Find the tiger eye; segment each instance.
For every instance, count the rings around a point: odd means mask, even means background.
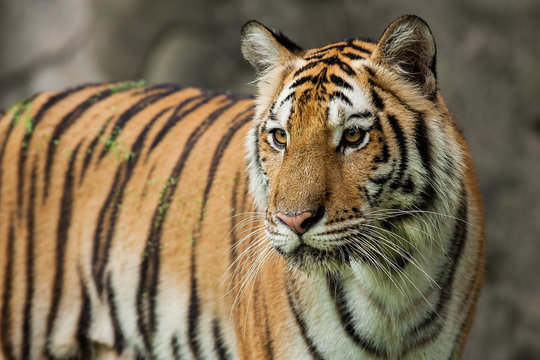
[[[275,142],[278,146],[285,146],[287,142],[287,138],[286,133],[284,130],[280,129],[276,129],[273,133],[273,138]]]
[[[344,139],[347,143],[352,144],[354,144],[361,140],[362,137],[364,132],[362,130],[358,129],[351,128],[344,131]]]

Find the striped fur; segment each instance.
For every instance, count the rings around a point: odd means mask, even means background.
[[[167,85],[147,86],[141,83],[89,84],[55,93],[38,94],[7,109],[0,120],[0,352],[5,359],[77,358],[174,359],[303,359],[459,359],[471,323],[483,276],[484,236],[481,201],[468,148],[436,88],[435,49],[428,26],[416,17],[404,17],[391,24],[378,43],[355,39],[305,51],[283,36],[251,21],[242,32],[242,52],[258,72],[258,96],[253,98]],[[311,227],[300,237],[276,217],[278,213],[293,215],[314,210]],[[286,131],[287,144],[283,148],[272,139],[277,128]],[[362,135],[354,144],[345,143],[345,132],[352,129]]]

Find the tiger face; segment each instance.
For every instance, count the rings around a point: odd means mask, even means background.
[[[267,236],[272,246],[295,267],[307,271],[338,271],[354,260],[376,262],[381,257],[398,265],[412,248],[399,234],[398,223],[407,210],[425,208],[434,191],[431,146],[426,139],[429,125],[425,119],[437,119],[441,106],[437,100],[435,68],[435,45],[429,29],[425,23],[403,17],[390,26],[377,44],[353,39],[317,49],[305,51],[284,37],[255,22],[248,23],[243,30],[243,54],[259,72],[257,114],[247,141],[248,162],[251,190],[258,206],[266,215]],[[386,230],[390,225],[396,229]]]

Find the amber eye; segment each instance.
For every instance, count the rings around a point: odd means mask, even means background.
[[[287,136],[285,130],[281,129],[276,129],[272,131],[273,135],[273,139],[276,145],[280,147],[285,147],[287,143]]]
[[[362,141],[364,137],[365,131],[357,128],[349,128],[344,131],[343,139],[345,144],[346,145],[351,146],[357,145]]]

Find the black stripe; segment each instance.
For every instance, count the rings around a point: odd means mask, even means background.
[[[161,195],[153,215],[147,240],[145,249],[141,257],[142,258],[137,296],[138,323],[139,329],[144,338],[149,341],[150,335],[156,328],[155,299],[157,291],[159,271],[160,241],[162,229],[161,225],[165,222],[168,211],[168,207],[163,206],[171,201],[184,168],[187,159],[194,149],[196,144],[201,137],[222,114],[236,103],[235,99],[227,96],[224,100],[225,104],[215,110],[195,128],[184,145],[184,148],[165,186],[162,190]],[[200,351],[196,341],[190,337],[190,346],[196,357],[200,357]],[[197,334],[191,333],[192,337]]]
[[[367,82],[374,88],[378,89],[378,90],[391,96],[398,101],[400,105],[410,112],[418,116],[421,112],[417,111],[412,108],[407,104],[391,90],[383,87],[375,81],[374,77],[370,77]],[[366,65],[364,68],[371,74],[373,71],[373,69],[369,68]]]
[[[356,345],[360,347],[366,352],[374,356],[386,358],[387,356],[386,352],[376,347],[373,341],[365,338],[360,334],[357,331],[354,325],[354,317],[348,305],[341,281],[334,277],[329,275],[327,278],[328,290],[334,301],[336,310],[339,316],[343,328],[347,335]]]
[[[374,207],[376,204],[376,200],[373,199],[370,195],[368,190],[366,186],[359,185],[358,188],[361,194],[370,205],[372,207]]]
[[[296,77],[302,73],[306,71],[319,65],[321,63],[318,61],[314,61],[308,63],[296,71],[295,72],[293,76]]]
[[[81,284],[82,304],[80,312],[79,317],[76,335],[78,340],[80,349],[82,354],[90,354],[92,350],[92,343],[88,337],[88,331],[90,327],[92,318],[89,294],[82,280],[81,279]]]
[[[393,159],[391,164],[391,168],[387,173],[381,174],[377,174],[373,177],[369,177],[369,181],[370,181],[375,184],[381,186],[387,183],[392,177],[395,173],[396,164],[396,160],[394,159]],[[379,192],[383,189],[381,188],[380,190],[379,188]]]
[[[172,107],[166,107],[152,118],[139,134],[132,146],[130,152],[131,156],[117,168],[114,179],[106,199],[100,210],[94,233],[94,244],[92,260],[92,271],[98,292],[102,291],[104,281],[103,276],[104,271],[109,259],[109,250],[115,230],[116,223],[124,195],[124,190],[133,175],[133,171],[139,159],[143,144],[149,131],[157,120]]]
[[[19,153],[18,168],[18,182],[17,203],[22,205],[22,198],[24,190],[24,184],[25,180],[24,176],[24,172],[28,149],[32,137],[35,131],[33,131],[37,126],[49,109],[67,97],[72,95],[77,92],[92,86],[97,86],[85,84],[75,88],[68,89],[50,97],[39,109],[35,116],[32,119],[31,123],[32,131],[27,131],[25,134],[21,143],[21,148]]]
[[[447,304],[451,300],[455,273],[462,255],[467,235],[468,204],[466,192],[463,190],[455,222],[454,232],[450,242],[450,247],[447,252],[447,266],[444,266],[437,279],[437,284],[441,285],[441,289],[438,302],[434,310],[432,310],[417,324],[411,327],[405,338],[412,339],[409,347],[405,350],[404,355],[416,347],[426,343],[437,337],[442,329],[446,318]]]
[[[329,83],[328,76],[327,78],[328,68],[324,68],[313,78],[312,82],[315,87],[316,88],[320,88],[320,89],[323,94],[326,94],[327,92],[326,84]],[[322,100],[320,94],[317,98],[318,101]]]
[[[324,54],[325,55],[331,50],[336,50],[340,51],[349,45],[345,42],[339,42],[341,43],[331,44],[327,45],[321,48],[314,51],[313,54],[314,55]]]
[[[219,326],[219,324],[217,318],[214,318],[212,322],[212,333],[214,340],[214,349],[217,355],[219,360],[225,360],[230,358],[224,344],[222,332]]]
[[[416,185],[413,180],[411,175],[409,174],[406,179],[402,181],[401,188],[403,192],[407,194],[411,194],[415,193],[416,189]],[[429,178],[427,179],[433,179],[431,178],[427,177]]]
[[[378,95],[376,90],[372,87],[370,92],[373,105],[374,105],[378,112],[379,111],[384,111],[385,106],[383,101],[379,95]]]
[[[286,102],[291,99],[294,99],[295,95],[295,93],[293,92],[288,95],[280,102],[279,107],[280,107]],[[271,120],[276,121],[277,121],[276,116],[274,113],[271,113],[270,116]]]
[[[260,158],[260,143],[259,139],[261,135],[261,128],[263,127],[263,123],[259,123],[255,132],[254,141],[255,142],[254,146],[256,150],[255,153],[255,163],[257,167],[257,172],[263,175],[263,179],[265,183],[265,186],[268,187],[268,177],[266,172],[262,165]]]
[[[119,136],[127,122],[135,117],[139,112],[143,111],[146,107],[159,100],[173,93],[178,91],[178,87],[172,87],[156,93],[152,93],[140,99],[133,105],[119,116],[113,127],[113,130],[106,142],[98,158],[98,163],[102,160],[107,153],[115,142]]]
[[[198,339],[198,320],[200,311],[200,307],[197,288],[196,270],[195,261],[195,251],[191,251],[190,274],[190,294],[188,312],[188,330],[187,332],[189,345],[196,360],[197,359],[202,359],[201,349],[201,345]]]
[[[108,248],[111,244],[106,241],[112,238],[112,233],[110,230],[110,222],[116,211],[115,205],[117,204],[116,198],[119,196],[122,191],[118,187],[118,185],[121,180],[123,167],[121,166],[116,172],[113,181],[106,199],[100,210],[95,228],[94,234],[92,258],[92,272],[98,293],[101,293],[104,287],[104,283],[103,272],[105,268],[108,256]]]
[[[36,159],[32,168],[31,177],[30,190],[27,208],[27,231],[26,264],[26,290],[24,310],[23,330],[22,359],[29,359],[31,354],[32,326],[32,310],[34,291],[34,272],[35,268],[34,259],[34,232],[35,210],[37,167],[37,159]]]
[[[374,43],[374,41],[370,39],[365,38],[361,39],[360,38],[356,39],[352,39],[352,40],[348,42],[348,46],[358,51],[368,53],[366,54],[371,54],[372,52],[372,51],[360,45],[356,44],[353,43],[354,40],[358,40],[366,42]]]
[[[431,174],[433,173],[432,166],[431,143],[430,137],[429,137],[424,117],[420,116],[416,119],[415,126],[415,143],[420,155],[423,167],[428,171],[428,175],[431,179]]]
[[[287,291],[287,296],[290,308],[295,318],[296,323],[300,331],[303,340],[311,356],[315,359],[320,360],[324,359],[324,358],[317,348],[313,341],[307,332],[307,327],[301,315],[301,311],[295,303],[293,297],[292,299],[291,291]]]
[[[376,156],[373,160],[374,162],[379,163],[387,163],[390,158],[390,154],[388,145],[384,139],[383,142],[384,140],[381,152],[381,154]]]
[[[339,87],[341,87],[347,89],[352,89],[352,86],[342,78],[334,74],[331,74],[330,77],[330,81],[332,82]]]
[[[359,39],[352,38],[347,40],[346,42],[343,42],[326,46],[320,49],[315,51],[312,56],[313,57],[323,54],[323,55],[327,53],[331,50],[343,51],[349,49],[349,48],[358,51],[366,53],[370,55],[372,51],[360,45],[354,43],[355,40],[358,40],[366,42],[373,42]]]
[[[318,60],[322,58],[326,55],[325,53],[322,53],[318,54],[306,57],[305,59],[304,57],[304,60],[309,61],[314,60]]]
[[[149,154],[161,141],[171,128],[175,126],[179,121],[183,119],[188,115],[209,102],[211,100],[216,96],[204,94],[200,94],[195,96],[188,98],[183,101],[175,108],[173,113],[168,120],[159,131],[155,136],[150,145],[147,151],[146,156],[146,160]],[[202,99],[193,106],[183,111],[186,106],[190,104],[199,99]]]
[[[178,338],[179,337],[175,334],[172,338],[171,340],[171,344],[173,356],[175,360],[182,360],[181,350]]]
[[[5,135],[2,141],[0,148],[0,207],[2,203],[1,199],[2,193],[3,166],[2,168],[1,163],[2,165],[6,146],[9,139],[11,133],[13,129],[22,115],[28,108],[33,100],[34,100],[35,96],[33,96],[25,99],[20,102],[6,130],[5,131]]]
[[[154,162],[151,166],[150,171],[148,171],[144,184],[144,186],[141,195],[141,199],[145,197],[147,197],[146,196],[148,192],[148,186],[151,180],[155,170],[157,162]]]
[[[73,190],[74,176],[73,172],[75,160],[82,141],[82,139],[72,152],[67,169],[64,176],[64,181],[63,190],[61,198],[59,218],[57,226],[55,257],[55,275],[53,285],[51,304],[47,318],[46,329],[46,336],[49,341],[54,321],[57,315],[59,303],[62,293],[62,287],[64,275],[64,260],[65,252],[71,220],[71,215],[73,203]]]
[[[62,134],[66,132],[90,107],[98,102],[103,100],[115,93],[122,91],[129,90],[128,88],[113,92],[111,89],[104,90],[92,95],[84,101],[76,106],[71,112],[66,115],[62,119],[55,127],[48,145],[46,153],[46,159],[44,177],[45,182],[43,196],[44,200],[47,198],[50,179],[50,174],[54,156],[57,145],[61,138]]]
[[[378,174],[377,176],[371,177],[368,179],[373,183],[379,185],[383,185],[391,179],[393,174],[394,174],[394,169],[392,169],[392,170],[385,174]]]
[[[89,165],[96,146],[100,138],[102,137],[111,121],[113,120],[113,116],[107,118],[104,125],[100,129],[97,135],[93,139],[90,143],[85,152],[85,156],[84,158],[80,176],[79,181],[79,185],[84,181],[86,171]]]
[[[364,65],[364,68],[366,71],[372,78],[370,78],[369,81],[371,85],[373,85],[372,82],[373,80],[371,79],[376,76],[375,70],[369,66]]]
[[[7,241],[7,246],[5,258],[5,273],[4,277],[2,310],[1,329],[1,338],[3,353],[8,360],[14,360],[15,356],[12,342],[10,337],[11,333],[11,317],[12,317],[10,300],[11,301],[13,286],[13,271],[15,259],[14,257],[15,253],[14,247],[15,245],[15,237],[13,223],[13,219],[9,219],[9,229]]]
[[[338,65],[342,71],[346,73],[347,75],[352,76],[356,75],[356,73],[347,63],[343,61],[337,56],[332,56],[332,57],[316,60],[305,65],[294,73],[294,77],[295,77],[306,71],[319,65],[320,64],[324,64],[328,66]]]
[[[341,54],[349,59],[354,60],[365,59],[365,57],[361,55],[352,53],[351,52],[348,52]]]
[[[427,172],[425,177],[429,180],[434,178],[431,147],[432,148],[431,140],[427,130],[424,117],[418,114],[415,125],[415,143],[421,159],[422,165]],[[434,201],[435,190],[431,181],[426,181],[420,195],[420,201],[415,206],[419,208],[424,209],[431,207],[431,203]]]
[[[349,105],[350,106],[352,106],[353,105],[349,98],[346,95],[339,91],[336,91],[331,94],[329,98],[329,101],[331,101],[334,99],[338,98]]]
[[[112,283],[112,279],[110,273],[107,277],[106,284],[107,290],[106,292],[108,305],[109,307],[111,319],[113,327],[114,337],[114,348],[117,354],[121,354],[123,352],[125,345],[125,340],[123,335],[121,331],[118,315],[117,305],[116,298],[114,291],[114,287]]]
[[[337,57],[332,57],[320,60],[320,62],[321,62],[329,66],[336,65],[338,65],[340,69],[348,75],[351,76],[355,76],[356,72],[354,71],[350,65],[340,59],[340,58],[336,56]]]
[[[168,90],[173,89],[176,91],[180,91],[185,89],[186,88],[182,86],[174,83],[159,83],[161,84],[156,84],[148,86],[146,85],[141,85],[145,87],[139,88],[140,92],[138,93],[147,93],[152,92],[156,90],[164,90],[162,89]]]
[[[141,155],[143,145],[147,135],[149,131],[157,120],[161,118],[164,114],[172,108],[172,106],[164,108],[157,113],[145,126],[133,144],[131,148],[131,154],[130,158],[126,163],[127,168],[130,170],[130,175],[138,160]]]
[[[88,291],[84,285],[83,279],[81,281],[81,287],[82,301],[81,310],[79,314],[79,320],[77,324],[77,341],[79,342],[79,346],[81,354],[91,354],[92,350],[92,343],[88,337],[88,331],[90,328],[90,322],[92,318],[92,309],[90,306],[90,295],[88,295]]]
[[[389,123],[394,133],[395,137],[398,147],[400,155],[400,163],[398,171],[396,177],[395,181],[390,184],[391,189],[397,189],[400,185],[402,179],[407,167],[408,158],[407,153],[407,146],[404,133],[401,126],[395,116],[391,114],[388,114],[387,117]]]
[[[306,75],[306,76],[296,79],[293,84],[289,87],[289,89],[293,89],[309,81],[311,81],[313,80],[313,76],[309,75]]]

